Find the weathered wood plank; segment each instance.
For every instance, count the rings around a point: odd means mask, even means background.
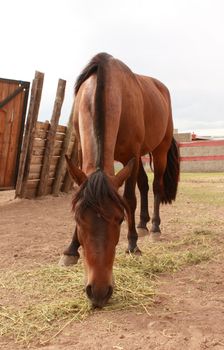
[[[38,188],[38,185],[40,181],[39,179],[35,179],[33,180],[28,180],[27,183],[27,189],[32,188]],[[49,178],[48,180],[47,187],[50,186],[52,186],[54,179],[55,178]]]
[[[49,123],[50,125],[49,121],[42,122],[38,121],[37,121],[35,129],[38,130],[40,130],[47,131],[49,127]]]
[[[49,176],[49,172],[50,162],[54,152],[55,135],[57,130],[59,118],[60,118],[61,108],[63,103],[65,90],[66,82],[65,80],[59,79],[53,111],[50,126],[48,132],[45,151],[42,170],[41,171],[41,175],[37,193],[39,197],[40,196],[45,195],[47,189]]]
[[[55,136],[55,140],[64,142],[65,136],[67,134],[62,133],[58,133],[58,131]]]
[[[0,152],[1,167],[0,170],[0,185],[7,187],[13,186],[15,181],[15,173],[16,161],[18,145],[18,131],[20,131],[21,117],[21,108],[23,101],[21,101],[21,96],[23,99],[23,95],[20,95],[22,91],[11,100],[3,107],[3,113],[1,116],[4,120],[4,131],[1,138],[3,147],[1,147]],[[16,88],[18,88],[18,83],[14,83],[12,84],[5,84],[2,88],[7,92],[6,101],[8,96],[12,95]]]
[[[32,199],[36,197],[37,187],[33,188],[27,188],[26,191],[26,198],[28,199]]]
[[[50,123],[47,119],[45,122],[37,121],[36,125],[36,129],[45,130],[47,131],[49,127]],[[66,129],[67,127],[62,125],[58,125],[56,130],[58,131],[56,132],[63,133],[65,134],[66,133]]]
[[[2,109],[0,109],[0,156],[2,159],[2,155],[1,157],[3,150],[4,143],[4,139],[6,124],[6,112],[7,114],[6,110]],[[2,162],[1,164],[1,172],[3,171],[2,168],[3,170]],[[0,87],[1,89],[1,85]]]
[[[36,156],[40,155],[39,156],[44,154],[45,152],[46,147],[42,145],[41,144],[40,142],[38,147],[38,141],[33,148],[32,156]],[[55,146],[54,144],[53,155],[58,155],[56,156],[60,155],[61,150],[62,146],[62,142],[56,142]]]
[[[66,133],[66,129],[67,127],[62,125],[58,125],[57,128],[57,132],[64,133],[65,134]]]
[[[26,185],[28,178],[31,158],[32,154],[33,144],[33,138],[36,124],[38,116],[42,92],[44,78],[44,74],[40,72],[36,72],[35,77],[33,81],[31,92],[30,102],[25,131],[22,148],[19,167],[16,188],[16,194],[15,192],[16,197],[25,197]]]
[[[37,164],[41,165],[43,160],[43,156],[38,156],[32,155],[31,160],[31,165],[36,164]]]
[[[42,164],[31,164],[30,169],[30,170],[29,174],[34,173],[38,173],[39,171],[39,176],[38,178],[40,179],[41,170],[42,166]],[[57,166],[57,162],[54,161],[53,164],[51,161],[49,168],[49,172],[52,171],[54,171],[54,173]],[[60,157],[57,157],[57,161],[59,158]]]
[[[65,175],[66,171],[66,167],[65,154],[67,154],[70,143],[71,138],[73,131],[73,118],[74,102],[73,104],[68,123],[67,129],[62,147],[60,158],[60,159],[57,166],[55,180],[53,184],[52,192],[55,196],[59,194],[62,183],[62,181]]]
[[[71,156],[74,146],[75,142],[75,139],[73,142],[72,140],[69,144],[67,152],[68,155]]]
[[[4,182],[7,187],[15,185],[16,181],[17,169],[17,161],[19,149],[21,145],[19,142],[20,134],[22,126],[23,108],[25,94],[23,90],[13,98],[7,105],[7,113],[9,117],[9,123],[8,125],[10,130],[10,134],[8,140],[8,150],[6,154],[7,159],[6,163],[5,174]],[[11,92],[15,91],[15,85],[13,85]]]
[[[32,154],[32,156],[43,156],[44,154],[45,148],[34,148]]]
[[[30,172],[29,175],[28,181],[29,180],[40,180],[40,171],[36,172],[32,171],[34,172]],[[51,178],[54,178],[55,176],[55,168],[51,171],[50,169],[49,173],[49,177]]]
[[[42,139],[46,139],[47,137],[47,131],[42,129],[37,129],[36,127],[34,137],[37,138]]]
[[[34,148],[45,148],[46,146],[46,141],[48,140],[38,138],[34,138],[33,145]],[[63,141],[61,140],[56,140],[56,137],[55,140],[54,147],[55,149],[62,148]]]
[[[7,160],[7,156],[5,152],[8,148],[9,144],[6,137],[9,137],[8,129],[8,114],[6,110],[0,110],[0,157],[1,161],[0,180],[0,187],[1,185],[3,189],[5,185],[4,181],[6,164]]]
[[[47,138],[48,133],[47,130],[40,129],[36,129],[34,135],[35,139],[39,139],[46,140]],[[65,134],[64,133],[60,133],[56,132],[55,139],[55,140],[59,141],[63,141],[65,136]]]
[[[45,146],[46,140],[44,139],[34,138],[33,143],[33,148],[44,148]]]
[[[35,164],[36,165],[42,165],[43,163],[43,156],[37,156],[33,155],[31,159],[31,166]],[[60,157],[58,156],[52,156],[51,163],[49,164],[56,164],[58,161]]]

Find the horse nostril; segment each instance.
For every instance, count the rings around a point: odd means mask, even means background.
[[[89,299],[92,299],[93,295],[92,290],[92,286],[91,285],[87,285],[86,289],[86,293]]]
[[[113,293],[113,288],[114,287],[110,286],[107,288],[100,290],[94,290],[94,287],[90,284],[86,286],[86,293],[88,297],[92,302],[94,307],[103,307],[107,302],[109,300]]]

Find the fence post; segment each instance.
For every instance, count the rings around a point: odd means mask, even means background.
[[[17,181],[16,188],[15,197],[25,197],[26,188],[29,172],[32,153],[33,147],[33,140],[35,129],[36,124],[38,117],[39,110],[41,98],[44,79],[44,74],[40,72],[36,71],[35,73],[35,77],[33,81],[32,86],[28,113],[26,125],[21,152],[19,166]]]
[[[64,177],[66,172],[66,168],[65,155],[67,153],[72,134],[73,130],[73,113],[74,101],[73,104],[70,115],[68,123],[64,141],[62,147],[62,149],[60,157],[56,170],[56,175],[54,180],[52,194],[54,194],[56,196],[58,195],[61,187],[62,180]]]
[[[37,195],[40,196],[45,195],[47,191],[48,182],[49,178],[49,172],[51,160],[53,153],[54,144],[55,140],[55,136],[57,129],[58,123],[60,116],[61,112],[61,108],[63,103],[65,91],[66,81],[61,79],[59,79],[58,84],[54,105],[50,126],[47,137],[46,145],[41,173],[40,180],[37,192]]]

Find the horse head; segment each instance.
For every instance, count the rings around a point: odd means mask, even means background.
[[[125,201],[118,193],[119,188],[130,175],[134,164],[133,159],[120,171],[115,176],[107,176],[104,171],[99,169],[88,176],[80,169],[73,164],[68,158],[66,158],[69,171],[71,175],[78,187],[73,200],[73,209],[75,216],[77,235],[80,245],[82,246],[86,272],[86,292],[93,305],[97,307],[102,307],[107,303],[113,292],[113,265],[115,256],[116,246],[119,240],[121,224],[126,216],[129,220],[129,209]]]

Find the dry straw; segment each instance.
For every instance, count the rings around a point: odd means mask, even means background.
[[[2,298],[4,304],[0,305],[0,334],[27,345],[39,342],[43,344],[58,334],[70,323],[74,321],[81,321],[94,311],[90,306],[83,290],[84,274],[82,262],[71,268],[62,268],[50,265],[39,266],[26,271],[2,271],[0,275],[0,287],[3,293]],[[102,312],[111,310],[138,309],[148,313],[148,307],[152,304],[155,293],[156,277],[159,273],[168,272],[173,272],[188,264],[195,264],[210,258],[213,252],[210,246],[211,236],[197,234],[177,242],[167,244],[161,243],[150,246],[147,238],[141,242],[141,247],[144,252],[143,257],[126,256],[121,248],[118,249],[114,269],[114,273],[116,285],[112,299]]]

